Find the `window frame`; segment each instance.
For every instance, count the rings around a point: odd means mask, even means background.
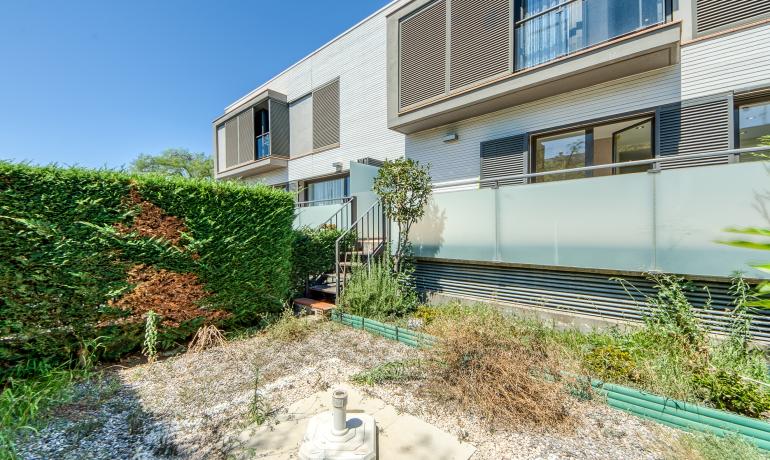
[[[342,199],[350,197],[350,171],[339,174],[335,174],[308,179],[303,181],[302,188],[303,188],[302,193],[303,201],[310,201],[309,193],[310,191],[309,185],[323,182],[336,180],[345,179],[343,189],[343,197],[338,199]]]
[[[749,148],[747,147],[742,147],[740,141],[740,133],[741,129],[740,120],[740,108],[747,105],[759,104],[764,102],[770,105],[770,94],[762,94],[757,96],[734,101],[733,124],[734,130],[733,134],[734,148]]]

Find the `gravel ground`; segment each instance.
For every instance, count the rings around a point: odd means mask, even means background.
[[[336,324],[324,322],[314,324],[312,334],[298,342],[276,343],[264,334],[199,353],[182,355],[160,362],[106,372],[102,379],[81,385],[73,402],[57,409],[45,429],[19,444],[19,455],[26,459],[141,459],[164,458],[221,459],[244,456],[236,440],[238,434],[253,421],[250,411],[258,375],[260,394],[272,413],[279,412],[292,403],[341,382],[347,382],[351,375],[385,362],[416,357],[419,352],[404,345]],[[405,412],[410,413],[478,447],[473,459],[663,459],[660,452],[677,434],[671,430],[612,409],[598,402],[579,403],[577,410],[581,411],[579,428],[572,434],[545,433],[514,429],[489,432],[479,420],[450,408],[438,407],[421,397],[416,384],[405,383],[362,387],[364,391]]]

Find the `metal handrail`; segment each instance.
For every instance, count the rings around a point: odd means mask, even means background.
[[[358,233],[359,226],[364,237],[356,233],[356,239],[365,241],[372,238],[367,238],[374,235],[374,239],[380,240],[376,247],[372,248],[371,252],[367,257],[367,264],[371,266],[371,258],[377,254],[385,245],[388,238],[389,226],[383,212],[380,200],[378,199],[341,234],[335,242],[335,267],[336,289],[336,298],[338,301],[341,292],[342,284],[341,274],[340,249],[341,244],[354,230]]]
[[[355,197],[347,197],[342,203],[342,205],[331,217],[321,224],[322,228],[323,226],[334,225],[337,229],[342,227],[341,223],[345,222],[349,222],[354,215],[355,207]]]
[[[732,157],[738,157],[744,154],[770,152],[770,146],[755,147],[686,154],[671,154],[650,159],[611,163],[550,171],[502,176],[491,178],[462,180],[437,184],[432,185],[433,189],[437,189],[460,186],[492,183],[497,187],[501,181],[506,181],[578,172],[582,172],[613,168],[620,168],[633,166],[652,165],[653,167],[649,172],[660,172],[660,166],[669,163],[678,163],[684,160],[700,159],[725,156]]]

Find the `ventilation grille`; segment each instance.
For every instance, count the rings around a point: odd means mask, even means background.
[[[621,283],[612,279],[610,275],[528,268],[421,260],[416,265],[415,279],[418,289],[425,294],[439,294],[474,301],[482,301],[505,305],[519,305],[608,319],[640,322],[650,310],[644,298],[655,294],[655,289],[650,281],[638,276],[623,276],[635,289],[625,289]],[[695,309],[696,314],[713,332],[728,333],[732,319],[730,313],[732,306],[728,283],[708,282],[708,294],[698,282],[699,288],[685,293]],[[755,340],[770,343],[770,313],[755,309],[752,313],[751,332]],[[710,293],[712,304],[710,309],[704,308]]]
[[[745,22],[756,16],[766,16],[770,14],[770,0],[737,0],[726,2],[719,0],[697,0],[696,8],[697,22],[697,33],[702,33],[721,28],[739,22]]]
[[[403,108],[429,99],[442,94],[446,93],[446,0],[441,0],[400,22],[400,43],[399,47],[400,63],[400,107]]]
[[[270,152],[270,156],[279,156],[288,157],[290,150],[290,132],[289,109],[287,104],[271,99],[269,100]]]
[[[339,81],[337,80],[318,89],[313,92],[312,100],[313,106],[313,146],[314,150],[323,148],[339,144],[340,130],[340,120]]]
[[[254,113],[253,109],[250,109],[237,116],[238,122],[238,164],[255,160],[255,141],[254,118]]]
[[[512,22],[510,18],[510,0],[452,0],[450,7],[451,11],[450,72],[450,89],[456,89],[508,71],[512,54],[510,29]]]
[[[526,143],[527,135],[520,135],[482,142],[480,147],[481,161],[481,188],[493,187],[495,182],[483,180],[499,177],[526,173],[526,166],[527,151]],[[499,185],[509,185],[526,183],[526,178],[499,181]]]
[[[658,150],[663,156],[725,150],[729,149],[729,110],[728,100],[719,100],[684,106],[678,104],[662,107],[658,110]],[[722,156],[664,163],[660,165],[662,169],[669,169],[685,167],[727,163],[727,156]]]
[[[238,122],[237,118],[232,118],[225,122],[225,165],[227,168],[235,166],[239,163],[238,156]]]

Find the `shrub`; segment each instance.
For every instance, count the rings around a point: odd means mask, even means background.
[[[104,335],[102,355],[112,358],[140,348],[142,340],[141,312],[135,311],[146,305],[163,304],[164,327],[157,334],[161,347],[186,339],[204,322],[215,322],[233,327],[254,324],[262,315],[279,312],[290,289],[293,201],[289,194],[267,187],[146,175],[132,176],[116,172],[29,166],[0,162],[0,317],[0,379],[10,375],[22,375],[30,362],[56,364],[69,362],[91,338]],[[165,289],[149,289],[145,282],[169,282]],[[134,282],[127,273],[137,266],[146,266],[147,271],[136,270]]]
[[[755,383],[742,379],[740,375],[734,372],[720,370],[713,373],[704,373],[696,376],[695,383],[704,390],[706,399],[718,408],[757,418],[770,410],[770,394]]]
[[[584,365],[591,374],[603,380],[619,382],[634,381],[639,381],[640,377],[636,367],[636,363],[632,356],[626,351],[612,345],[607,345],[594,348],[584,358]]]
[[[417,302],[417,296],[412,288],[401,283],[398,276],[391,270],[387,256],[381,261],[373,262],[369,268],[365,265],[354,269],[340,297],[339,305],[341,309],[347,313],[370,318],[384,319],[400,317],[415,309]]]
[[[332,226],[325,226],[318,228],[305,227],[294,231],[292,273],[293,293],[298,294],[304,292],[308,280],[319,276],[334,269],[335,263],[335,241],[341,236],[342,231]]]

